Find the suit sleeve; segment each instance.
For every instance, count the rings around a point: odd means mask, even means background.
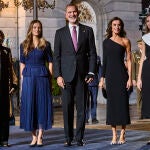
[[[25,64],[25,57],[23,51],[23,46],[24,45],[20,44],[20,62],[24,64]]]
[[[54,77],[56,78],[60,76],[61,76],[61,42],[59,32],[57,29],[55,36],[54,45],[54,57],[53,61],[54,73]]]
[[[95,73],[96,71],[97,57],[96,51],[95,40],[93,30],[94,29],[90,28],[89,33],[89,72]]]
[[[9,48],[9,63],[10,67],[9,65],[10,73],[10,88],[15,88],[16,89],[17,88],[18,80],[14,70],[12,58],[11,50]]]
[[[52,62],[53,60],[53,56],[50,42],[47,42],[46,49],[45,48],[46,58],[47,62]]]

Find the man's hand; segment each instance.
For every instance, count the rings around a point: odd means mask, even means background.
[[[16,90],[13,88],[12,88],[11,89],[9,92],[9,94],[14,94],[12,93]]]
[[[17,88],[17,85],[16,84],[12,84],[12,88],[10,89],[9,94],[13,94]]]
[[[92,74],[88,74],[87,76],[86,74],[85,81],[87,83],[89,83],[93,81],[94,77],[94,75]]]

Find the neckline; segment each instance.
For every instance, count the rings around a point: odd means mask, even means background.
[[[113,42],[114,43],[115,43],[120,46],[124,48],[126,48],[124,46],[117,42],[116,42],[110,38],[108,39]]]
[[[143,34],[142,39],[144,42],[145,43],[150,46],[150,40],[149,42],[150,37],[150,33],[148,33],[144,35]]]

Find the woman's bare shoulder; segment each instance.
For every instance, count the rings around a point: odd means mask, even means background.
[[[122,40],[125,46],[129,46],[130,44],[130,40],[128,38],[124,37],[123,36]]]

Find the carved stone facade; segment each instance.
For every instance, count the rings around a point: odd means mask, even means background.
[[[127,31],[127,37],[131,40],[132,50],[136,49],[137,47],[136,41],[141,37],[141,33],[139,30],[139,14],[141,11],[141,0],[73,0],[73,2],[77,3],[81,12],[80,16],[80,21],[84,24],[86,24],[93,27],[94,31],[97,50],[98,55],[102,56],[102,42],[104,39],[105,32],[108,22],[112,17],[117,16],[121,18],[124,22],[125,26],[125,30]],[[9,0],[10,6],[0,11],[0,27],[4,32],[9,40],[9,45],[12,50],[13,57],[17,59],[19,58],[19,47],[20,43],[24,40],[28,26],[30,22],[33,18],[33,11],[25,11],[22,7],[16,8],[13,4],[13,0]],[[55,31],[59,28],[63,27],[66,23],[65,18],[65,8],[67,4],[71,2],[71,0],[56,0],[56,8],[53,10],[47,9],[43,12],[42,10],[38,11],[38,18],[43,24],[44,32],[44,37],[51,42],[52,48],[53,50],[54,43],[54,39]],[[51,0],[47,0],[47,2],[51,3]],[[7,2],[8,0],[4,0],[2,1]]]
[[[123,19],[127,33],[128,38],[131,39],[132,49],[136,49],[136,42],[141,36],[141,32],[138,30],[139,26],[139,22],[138,15],[141,10],[141,0],[72,0],[77,3],[81,12],[79,17],[81,22],[88,25],[93,27],[94,30],[97,49],[98,54],[103,55],[101,54],[102,48],[102,43],[107,25],[108,22],[112,17],[117,16]],[[19,51],[19,45],[25,37],[27,28],[31,20],[33,15],[33,11],[25,11],[22,7],[16,8],[13,4],[13,0],[9,0],[10,6],[0,11],[0,23],[1,21],[0,28],[4,31],[6,35],[9,39],[9,44],[12,49],[13,56],[17,58],[19,57],[18,49]],[[38,13],[39,19],[42,21],[44,29],[44,35],[51,43],[53,48],[54,37],[56,29],[57,29],[65,25],[65,17],[64,19],[65,6],[72,1],[70,0],[56,0],[56,8],[53,10],[49,9],[45,9],[45,11],[40,10]],[[46,0],[50,3],[52,0]],[[4,0],[6,3],[8,0]]]

